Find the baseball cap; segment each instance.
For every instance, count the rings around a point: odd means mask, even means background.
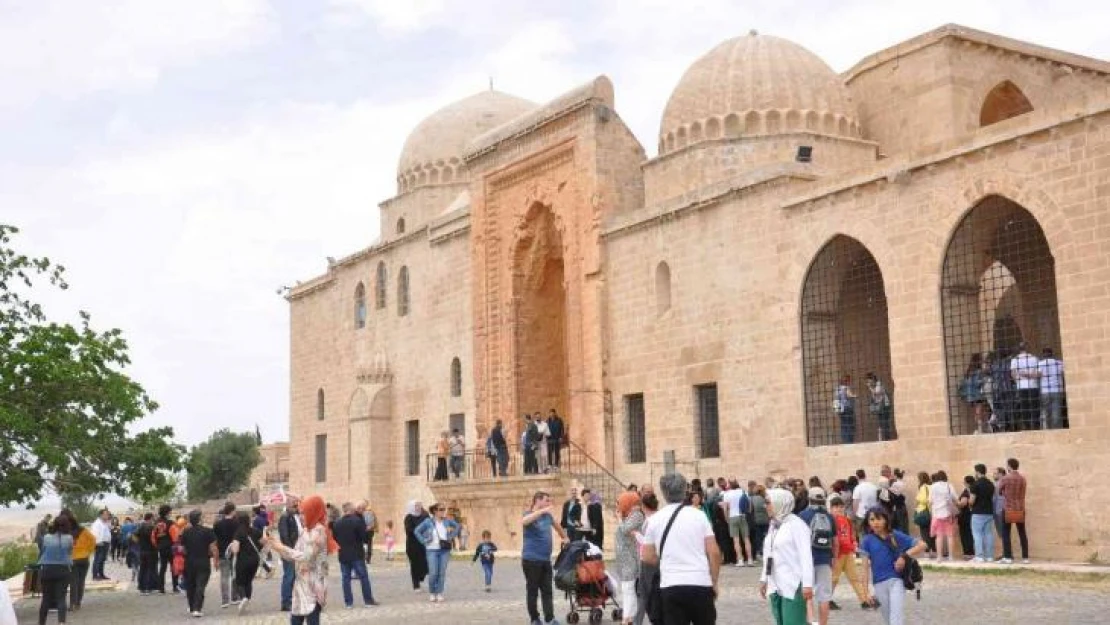
[[[820,502],[824,502],[826,497],[825,491],[820,487],[811,487],[808,491],[808,499],[811,501]]]

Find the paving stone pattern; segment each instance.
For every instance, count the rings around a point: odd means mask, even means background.
[[[995,625],[1039,623],[1094,624],[1110,622],[1110,610],[1105,601],[1110,584],[1086,583],[1074,584],[1048,579],[988,575],[970,576],[926,571],[927,583],[920,602],[909,600],[907,624],[989,623]],[[401,623],[412,620],[423,625],[506,623],[526,624],[523,577],[517,560],[498,561],[492,593],[482,592],[481,567],[456,558],[449,566],[445,603],[429,604],[427,594],[413,592],[409,583],[407,565],[403,559],[389,562],[375,558],[371,573],[375,596],[382,606],[364,608],[355,583],[356,608],[344,610],[336,565],[329,588],[329,605],[321,622],[327,623]],[[287,614],[278,612],[280,576],[277,570],[273,579],[255,581],[255,597],[247,613],[239,616],[233,608],[220,609],[218,579],[209,582],[204,619],[187,617],[184,595],[140,597],[134,590],[89,592],[81,611],[70,615],[70,624],[167,625],[178,623],[237,623],[241,625],[274,625],[290,622]],[[722,574],[722,596],[718,603],[719,624],[769,624],[773,622],[757,591],[758,569],[726,567]],[[881,624],[878,614],[862,612],[855,604],[847,584],[837,588],[837,599],[845,609],[834,613],[830,623]],[[20,624],[36,623],[38,599],[23,601],[16,607]],[[565,624],[567,601],[556,591],[556,617]],[[127,580],[127,570],[110,565],[109,576]]]

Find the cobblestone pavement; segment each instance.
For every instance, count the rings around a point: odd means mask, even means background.
[[[928,570],[921,602],[908,600],[907,624],[1007,625],[1012,623],[1097,624],[1110,622],[1109,582],[1069,582],[1051,578],[999,575],[969,576]],[[375,597],[383,605],[365,609],[355,584],[356,608],[344,610],[336,565],[329,588],[329,605],[322,618],[323,623],[401,623],[412,620],[424,625],[471,623],[528,623],[523,604],[524,584],[518,560],[505,559],[498,561],[492,593],[482,592],[481,568],[459,558],[450,563],[444,603],[430,604],[426,594],[412,592],[406,563],[402,558],[389,563],[376,555],[371,571]],[[256,581],[253,602],[245,615],[219,607],[218,574],[208,587],[204,619],[190,619],[186,614],[184,595],[140,597],[134,590],[88,592],[81,611],[70,615],[70,624],[168,625],[178,623],[236,623],[242,625],[276,625],[290,622],[287,615],[279,612],[280,566],[273,579]],[[722,596],[718,603],[718,624],[772,624],[769,613],[757,594],[758,569],[726,567],[721,576]],[[831,623],[881,624],[878,614],[860,611],[846,583],[837,589],[836,598],[845,609],[833,613]],[[21,601],[16,610],[21,624],[36,623],[38,599]],[[556,617],[565,624],[567,601],[556,591]],[[130,579],[126,570],[110,564],[109,575],[118,579]]]

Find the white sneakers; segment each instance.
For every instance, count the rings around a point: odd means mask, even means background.
[[[239,614],[243,614],[246,610],[251,600],[247,598],[243,598],[239,603],[237,608]]]
[[[200,618],[203,617],[203,613],[200,611],[193,611],[190,613],[192,617],[196,618]]]

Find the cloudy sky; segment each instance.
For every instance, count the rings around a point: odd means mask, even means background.
[[[393,194],[396,159],[409,129],[438,107],[487,87],[490,76],[498,89],[540,102],[603,73],[615,82],[618,111],[653,155],[658,122],[670,91],[691,61],[724,39],[755,29],[801,42],[841,72],[866,55],[950,21],[1099,58],[1110,58],[1109,11],[1102,2],[1055,2],[1050,12],[1042,1],[978,2],[939,0],[924,2],[630,0],[545,2],[414,0],[216,0],[0,1],[0,221],[22,228],[16,244],[24,251],[48,255],[69,267],[72,290],[45,298],[54,317],[71,318],[77,308],[88,309],[99,327],[121,327],[132,344],[134,374],[163,405],[148,424],[173,424],[180,442],[194,445],[220,426],[251,430],[257,422],[267,442],[288,437],[288,305],[274,290],[323,272],[326,256],[341,256],[371,244],[378,234],[377,203]]]

